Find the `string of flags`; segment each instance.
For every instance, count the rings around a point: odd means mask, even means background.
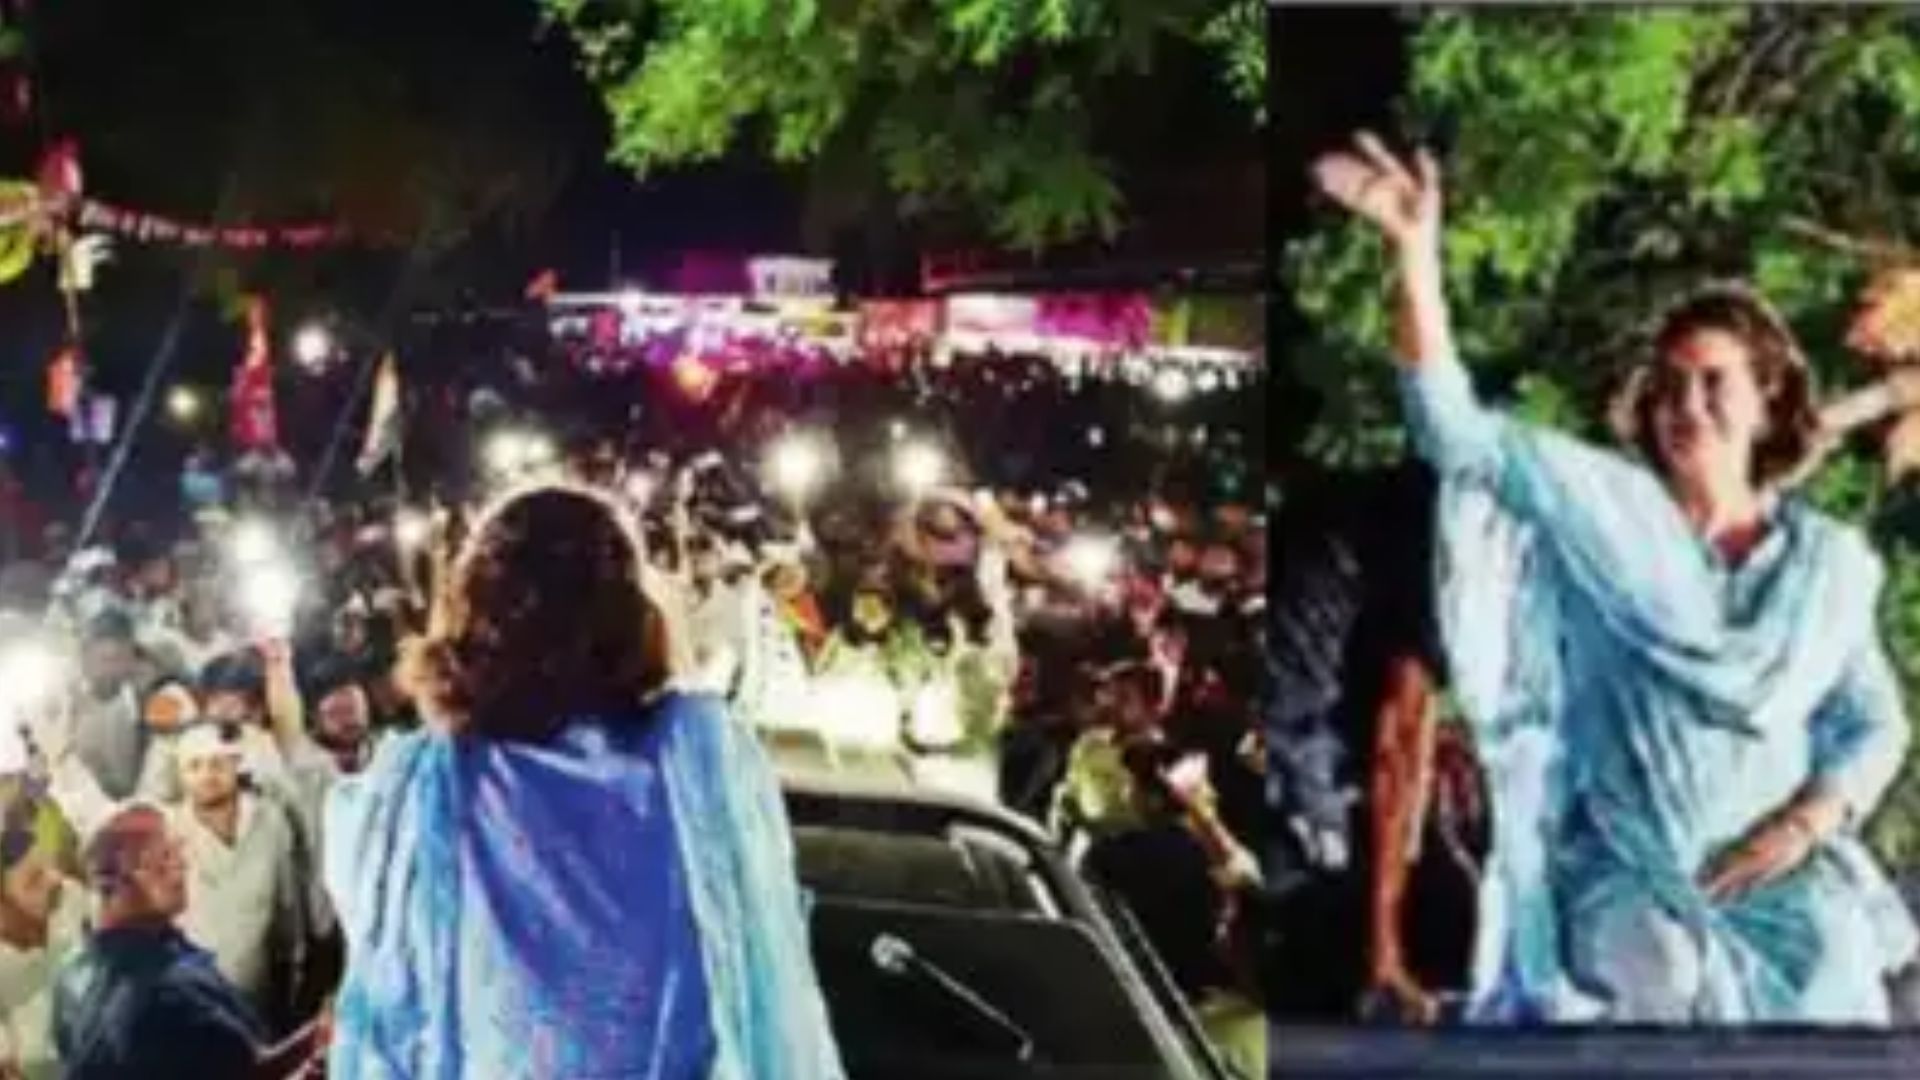
[[[160,215],[136,211],[89,199],[80,203],[76,219],[80,229],[105,231],[136,242],[175,243],[190,247],[218,247],[236,250],[311,249],[338,244],[347,238],[346,230],[323,224],[260,227],[254,226],[218,226],[186,223]]]
[[[65,139],[53,142],[43,154],[31,179],[0,179],[0,283],[18,276],[31,264],[34,254],[44,252],[59,259],[62,290],[85,291],[91,286],[95,270],[110,255],[109,237],[139,243],[164,243],[196,248],[218,247],[231,250],[314,249],[348,241],[348,230],[324,223],[221,225],[191,222],[134,209],[85,196],[77,142]]]

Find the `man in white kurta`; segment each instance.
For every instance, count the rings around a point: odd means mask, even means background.
[[[239,746],[221,738],[218,727],[199,726],[182,735],[180,758],[187,800],[174,815],[190,872],[189,903],[178,925],[190,939],[213,954],[221,971],[265,1016],[273,1017],[286,987],[280,980],[300,962],[306,945],[304,908],[311,869],[304,865],[287,808],[275,800],[241,789]]]

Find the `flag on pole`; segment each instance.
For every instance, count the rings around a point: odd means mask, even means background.
[[[59,286],[62,291],[79,292],[90,291],[94,283],[97,267],[112,258],[111,240],[103,234],[89,234],[73,240],[64,250],[59,267]]]
[[[231,435],[235,448],[241,452],[268,451],[278,447],[277,411],[275,405],[272,367],[269,353],[266,304],[263,298],[252,297],[247,304],[248,335],[246,351],[235,373],[231,395]]]
[[[399,450],[402,435],[401,386],[395,357],[390,351],[383,358],[375,377],[366,433],[356,466],[362,476],[370,475]]]
[[[52,414],[69,419],[76,415],[78,409],[80,388],[79,381],[79,359],[77,347],[69,345],[60,350],[51,361],[47,369],[47,410]]]
[[[548,303],[559,290],[559,279],[556,271],[552,269],[545,269],[533,278],[525,288],[524,295],[528,301],[543,303]]]

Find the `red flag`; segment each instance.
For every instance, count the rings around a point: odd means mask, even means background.
[[[278,446],[277,416],[273,391],[273,373],[270,361],[267,326],[267,307],[263,298],[251,297],[247,305],[248,336],[245,354],[236,370],[231,393],[231,437],[236,448],[242,451],[274,449]]]
[[[42,156],[37,171],[37,181],[44,199],[50,203],[61,203],[78,197],[82,188],[78,143],[73,138],[64,138],[53,142]]]
[[[66,418],[72,418],[78,405],[79,381],[78,350],[70,345],[61,349],[50,362],[47,369],[47,408],[50,413]]]

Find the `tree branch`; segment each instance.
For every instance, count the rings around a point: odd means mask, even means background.
[[[1904,263],[1920,262],[1920,251],[1901,242],[1850,235],[1807,218],[1788,215],[1781,224],[1789,233],[1831,249],[1877,262]]]
[[[1848,392],[1820,409],[1821,426],[1830,438],[1837,440],[1861,428],[1869,426],[1891,416],[1920,408],[1920,366],[1909,365],[1867,386]]]

